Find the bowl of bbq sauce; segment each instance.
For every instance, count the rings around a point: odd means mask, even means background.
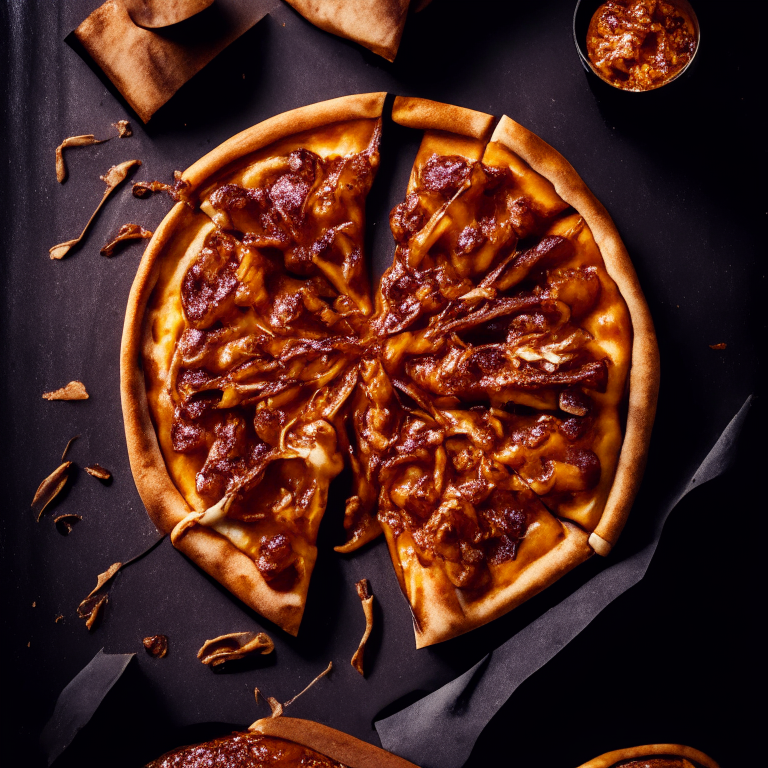
[[[700,31],[697,17],[688,0],[579,0],[574,13],[573,29],[575,42],[580,59],[586,70],[610,86],[621,91],[639,93],[654,91],[680,79],[684,74],[689,73],[700,45]]]

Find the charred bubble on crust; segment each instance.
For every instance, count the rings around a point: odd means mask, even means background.
[[[253,766],[312,766],[316,768],[344,768],[341,764],[305,746],[278,738],[254,733],[234,733],[232,735],[196,745],[183,747],[170,752],[147,765],[146,768],[200,768],[212,766],[226,766],[230,768],[247,768]]]
[[[142,642],[145,649],[150,656],[159,659],[165,657],[168,651],[168,636],[160,634],[157,635],[145,637]]]

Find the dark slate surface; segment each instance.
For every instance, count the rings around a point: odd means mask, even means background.
[[[0,276],[2,303],[2,512],[4,745],[25,750],[24,765],[44,764],[36,742],[61,690],[103,646],[106,653],[139,653],[92,721],[56,765],[101,766],[106,748],[113,766],[137,766],[167,748],[225,732],[269,713],[253,700],[253,686],[286,701],[333,659],[335,672],[289,709],[376,742],[372,722],[452,679],[596,573],[602,564],[594,559],[538,598],[490,626],[435,648],[415,652],[408,611],[381,543],[346,558],[329,551],[340,531],[341,495],[330,503],[305,622],[299,639],[288,638],[244,607],[165,543],[117,577],[101,627],[89,634],[74,611],[105,567],[143,551],[156,537],[132,482],[124,440],[118,390],[118,354],[124,308],[143,245],[132,245],[110,260],[97,253],[109,235],[128,220],[154,229],[170,206],[166,199],[136,200],[126,185],[105,207],[82,248],[60,263],[48,260],[48,248],[78,232],[104,190],[97,177],[117,162],[136,157],[145,163],[134,178],[166,179],[236,132],[286,109],[344,94],[378,90],[429,97],[516,118],[566,155],[614,217],[633,258],[657,325],[662,355],[662,394],[646,482],[616,557],[630,550],[636,521],[697,464],[750,392],[761,393],[761,355],[765,354],[764,154],[757,115],[760,75],[747,58],[723,56],[732,40],[714,5],[698,3],[704,40],[695,74],[670,93],[610,99],[591,86],[579,64],[571,36],[572,2],[517,4],[439,0],[410,20],[395,65],[314,28],[284,5],[215,60],[144,127],[63,38],[98,4],[95,0],[72,0],[68,4],[9,0],[0,5],[0,66],[2,93]],[[571,645],[517,689],[479,741],[467,765],[574,766],[610,748],[654,741],[679,741],[704,749],[728,767],[758,759],[758,712],[750,705],[766,666],[754,652],[765,524],[761,493],[765,406],[757,396],[735,471],[688,496],[671,517],[647,578],[601,614]],[[383,150],[388,153],[370,200],[374,270],[379,275],[393,253],[385,214],[401,197],[419,137],[388,124]],[[79,513],[84,519],[67,538],[55,531],[50,512],[36,525],[28,505],[40,480],[55,468],[68,438],[80,433],[69,457],[81,467],[97,461],[115,474],[109,487],[80,471],[54,511]],[[201,642],[220,633],[260,627],[273,634],[276,654],[247,668],[215,674],[194,659]],[[379,605],[370,676],[363,681],[348,663],[364,625],[353,581],[369,577]],[[108,132],[112,121],[131,118],[134,137],[69,152],[69,181],[56,183],[52,150],[67,135]],[[78,403],[44,402],[39,395],[77,377],[85,381],[92,399]],[[141,650],[141,637],[158,632],[170,637],[169,657],[154,661]]]

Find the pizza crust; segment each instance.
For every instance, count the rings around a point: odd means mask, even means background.
[[[603,514],[593,533],[598,554],[607,555],[621,533],[640,485],[645,465],[658,398],[660,363],[656,335],[650,313],[629,255],[609,214],[564,157],[540,138],[504,115],[495,129],[490,140],[504,144],[529,164],[532,169],[551,181],[560,197],[577,210],[587,223],[600,250],[609,275],[615,282],[628,307],[633,327],[633,337],[627,417],[623,443],[614,480]]]
[[[309,720],[281,716],[274,718],[266,718],[258,720],[251,725],[248,730],[254,732],[291,741],[314,750],[351,768],[419,768],[412,763],[391,753],[332,728]]]
[[[496,120],[495,116],[466,108],[420,98],[396,96],[392,110],[392,119],[397,123],[406,127],[424,131],[435,130],[461,136],[465,136],[487,142]]]
[[[599,756],[578,767],[581,768],[612,768],[616,763],[621,761],[656,756],[671,756],[685,758],[704,768],[720,768],[714,760],[698,750],[686,746],[674,744],[656,744],[616,750]]]
[[[175,205],[157,229],[144,254],[129,296],[121,345],[121,398],[129,458],[136,486],[152,522],[165,534],[193,510],[172,479],[161,450],[149,408],[141,351],[151,332],[145,321],[148,303],[158,281],[163,257],[174,245],[174,238],[192,223],[195,214],[185,202]],[[248,606],[292,635],[298,634],[314,558],[291,592],[281,592],[269,586],[252,559],[216,532],[195,525],[179,539],[178,548]],[[251,153],[295,134],[343,121],[380,117],[386,93],[373,93],[340,98],[284,113],[244,131],[218,147],[190,167],[181,177],[188,183],[184,195],[190,196],[215,175]]]
[[[417,649],[448,640],[484,625],[509,612],[554,583],[571,570],[594,554],[587,541],[588,535],[572,523],[557,521],[562,527],[562,537],[557,544],[540,555],[532,553],[529,561],[519,568],[517,560],[502,564],[515,570],[514,578],[504,587],[491,590],[476,601],[471,600],[452,584],[442,569],[433,567],[420,567],[415,548],[404,533],[396,541],[385,527],[385,534],[400,585],[411,606]],[[414,584],[408,584],[408,573],[414,577]],[[505,581],[502,569],[500,581]]]

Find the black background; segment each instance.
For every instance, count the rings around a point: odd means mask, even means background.
[[[415,651],[408,613],[382,542],[352,556],[337,556],[329,548],[340,539],[341,493],[331,500],[320,538],[321,551],[299,639],[291,639],[244,607],[165,542],[116,578],[102,624],[89,634],[74,610],[106,567],[140,552],[156,538],[129,473],[119,400],[118,354],[124,309],[143,246],[133,244],[109,260],[97,250],[122,223],[134,220],[153,230],[171,206],[167,199],[136,200],[127,184],[108,202],[81,248],[61,262],[49,261],[48,248],[77,234],[104,191],[98,176],[117,162],[136,157],[144,162],[135,179],[166,179],[236,132],[281,111],[335,96],[377,90],[428,97],[516,119],[564,153],[612,214],[634,261],[656,323],[662,356],[662,390],[648,470],[633,516],[653,508],[705,454],[750,392],[760,394],[761,356],[765,354],[765,138],[757,107],[765,98],[764,74],[732,25],[729,4],[696,2],[703,38],[695,70],[687,80],[654,94],[607,94],[592,84],[579,64],[571,33],[573,2],[507,3],[438,1],[409,20],[395,64],[315,28],[283,4],[223,53],[144,126],[64,39],[98,2],[7,1],[0,6],[2,102],[0,272],[2,290],[2,531],[4,750],[31,766],[45,764],[36,742],[62,688],[99,651],[138,654],[93,721],[59,762],[60,766],[137,766],[170,747],[226,732],[269,713],[253,699],[254,686],[284,702],[333,660],[335,671],[289,709],[288,714],[319,720],[376,743],[372,722],[446,682],[597,572],[602,562],[592,560],[536,599],[486,628],[428,650]],[[467,767],[501,764],[568,768],[615,747],[666,741],[690,744],[730,767],[762,762],[760,702],[765,682],[763,637],[765,508],[764,402],[756,398],[733,471],[687,497],[671,516],[647,577],[605,611],[553,661],[521,686],[481,736]],[[401,199],[419,136],[387,123],[382,150],[384,161],[369,201],[375,276],[388,265],[393,251],[385,214]],[[259,627],[275,638],[277,653],[253,664],[216,674],[195,660],[196,651],[210,636]],[[37,525],[28,507],[38,483],[56,467],[67,439],[79,433],[69,457],[81,467],[97,461],[115,474],[109,487],[80,471],[58,503]],[[368,576],[377,597],[377,626],[368,655],[371,673],[364,681],[348,664],[364,625],[353,583]],[[68,152],[69,181],[59,186],[54,174],[54,148],[66,135],[104,134],[123,116],[131,119],[134,137]],[[92,395],[86,403],[45,402],[40,394],[81,378]],[[142,636],[168,634],[169,657],[153,661],[141,648]],[[51,517],[68,511],[84,517],[68,538],[57,533]],[[738,22],[763,31],[754,5],[739,6]],[[612,557],[621,557],[632,537],[632,520]]]

